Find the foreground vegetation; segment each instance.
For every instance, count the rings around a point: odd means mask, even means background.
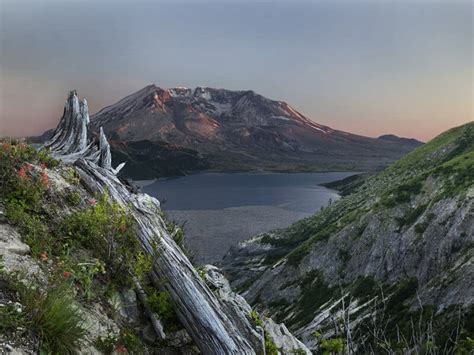
[[[51,158],[45,150],[37,150],[25,144],[13,141],[0,142],[0,199],[7,221],[17,228],[40,267],[47,280],[36,279],[31,275],[10,274],[3,271],[0,275],[0,283],[12,299],[7,308],[0,308],[1,317],[0,334],[10,334],[14,338],[30,337],[40,352],[58,354],[73,353],[77,348],[85,345],[87,331],[80,308],[102,304],[114,319],[115,310],[110,300],[117,291],[136,287],[136,279],[140,282],[147,293],[150,307],[162,320],[167,330],[177,330],[179,326],[170,297],[165,290],[158,291],[148,282],[147,275],[152,266],[152,259],[143,253],[138,239],[134,220],[127,210],[116,203],[110,203],[107,195],[91,196],[80,185],[76,171]],[[112,334],[92,345],[107,353],[117,350],[142,353],[144,348],[152,345],[143,343],[136,330],[125,322],[121,322],[121,334]]]

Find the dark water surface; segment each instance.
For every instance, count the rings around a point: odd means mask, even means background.
[[[197,262],[201,264],[218,262],[233,244],[263,232],[288,226],[295,221],[313,214],[328,204],[330,199],[334,201],[340,198],[336,192],[318,185],[320,184],[342,179],[355,173],[336,172],[332,173],[310,173],[288,174],[266,173],[255,174],[237,173],[230,174],[218,173],[205,173],[170,179],[160,180],[143,187],[143,191],[165,202],[162,206],[169,217],[181,223],[186,222],[185,228],[187,241],[194,253]]]

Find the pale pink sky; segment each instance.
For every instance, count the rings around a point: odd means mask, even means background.
[[[168,1],[124,0],[118,1],[0,0],[0,136],[36,135],[57,125],[68,90],[74,89],[87,98],[92,113],[151,83],[163,87],[186,86],[206,86],[240,90],[251,89],[269,98],[285,101],[316,122],[349,132],[370,136],[390,133],[426,141],[447,129],[473,120],[473,3],[469,1],[338,1],[334,2],[266,1]]]

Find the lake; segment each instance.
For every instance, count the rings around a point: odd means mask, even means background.
[[[340,198],[336,191],[320,186],[320,184],[342,179],[353,174],[353,172],[333,172],[327,173],[202,173],[175,178],[163,179],[148,184],[143,184],[142,191],[162,201],[162,207],[169,219],[185,224],[186,241],[193,253],[198,264],[214,263],[220,261],[224,255],[232,245],[262,232],[285,227],[298,220],[311,215],[328,205],[330,200],[334,201]]]

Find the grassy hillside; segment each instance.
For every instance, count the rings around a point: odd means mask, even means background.
[[[166,332],[172,334],[182,330],[169,294],[163,290],[157,291],[146,277],[152,266],[151,257],[143,252],[138,241],[136,223],[129,211],[115,203],[109,203],[107,195],[93,195],[84,188],[74,167],[51,158],[46,150],[37,150],[23,143],[4,141],[0,143],[0,351],[51,354],[100,353],[129,353],[143,354],[184,347],[180,339],[174,344],[159,344],[153,331],[143,333],[148,321],[146,315],[139,306],[135,292],[137,279],[149,295],[148,307],[162,320]]]
[[[275,237],[265,236],[264,242],[275,245],[286,245],[295,248],[289,256],[289,263],[297,263],[309,250],[312,244],[333,234],[352,224],[358,227],[357,231],[362,232],[363,225],[357,224],[363,214],[387,212],[390,208],[408,204],[414,197],[422,192],[424,183],[430,178],[437,178],[439,182],[438,190],[429,195],[431,204],[442,198],[466,193],[469,187],[474,186],[474,123],[470,123],[463,126],[452,129],[442,134],[428,143],[412,152],[376,176],[370,179],[354,193],[346,198],[342,199],[322,212],[294,224],[288,230],[278,233]],[[410,213],[416,213],[416,209],[409,207],[407,213],[407,222],[411,222]]]
[[[347,336],[348,329],[358,340],[359,349],[364,344],[366,351],[385,352],[378,337],[368,327],[383,333],[385,345],[393,348],[399,346],[406,351],[422,351],[421,347],[431,344],[439,352],[442,346],[454,352],[473,347],[468,344],[474,333],[472,298],[474,290],[469,280],[474,274],[474,215],[473,211],[474,183],[474,122],[447,131],[409,154],[379,174],[370,178],[353,192],[314,216],[297,222],[287,229],[261,235],[234,248],[224,260],[224,267],[235,287],[239,288],[249,300],[285,322],[313,348],[324,349],[323,340],[343,338],[344,346],[350,346]],[[372,310],[383,308],[385,317],[370,325]],[[412,322],[423,324],[423,329],[411,329]],[[343,314],[350,315],[351,321],[346,323]]]

